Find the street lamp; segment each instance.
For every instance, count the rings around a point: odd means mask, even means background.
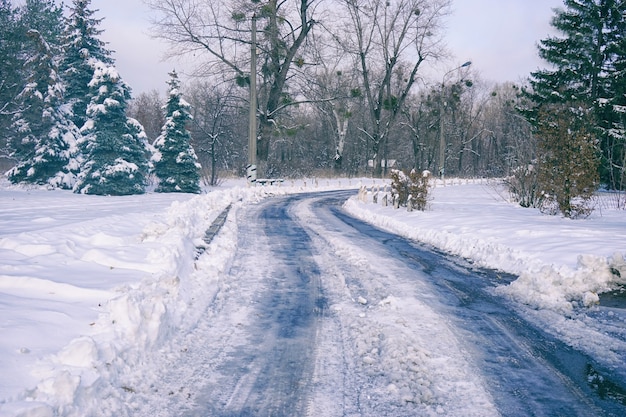
[[[439,134],[440,138],[439,161],[439,171],[442,182],[445,184],[445,156],[446,144],[444,132],[444,118],[445,104],[444,100],[445,82],[447,76],[451,73],[462,68],[470,66],[472,63],[471,61],[467,61],[461,65],[448,71],[443,75],[442,80],[441,86],[440,107],[440,125]]]

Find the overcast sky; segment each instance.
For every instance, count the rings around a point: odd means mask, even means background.
[[[454,56],[450,64],[451,68],[468,60],[472,60],[472,70],[479,73],[484,79],[498,82],[517,81],[528,76],[530,72],[546,66],[537,56],[536,43],[551,33],[550,20],[554,14],[552,9],[563,6],[563,0],[452,0],[452,14],[446,20],[446,39],[449,47]],[[126,82],[133,90],[133,96],[156,89],[162,93],[167,88],[168,72],[175,68],[179,72],[184,70],[179,62],[162,60],[167,46],[149,36],[149,15],[153,12],[140,0],[92,0],[91,8],[100,10],[95,16],[105,18],[101,27],[105,31],[101,36],[115,52],[116,67]]]

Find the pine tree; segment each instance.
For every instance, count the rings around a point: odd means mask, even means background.
[[[161,134],[153,144],[157,151],[153,157],[154,173],[159,179],[159,184],[155,191],[160,192],[178,192],[199,193],[200,164],[198,162],[197,157],[190,143],[191,137],[186,125],[191,118],[189,111],[190,105],[181,98],[180,85],[176,71],[169,74],[171,78],[168,83],[170,88],[168,101],[165,106],[166,112],[166,120]]]
[[[55,4],[55,0],[26,0],[24,5],[20,9],[20,23],[24,31],[37,30],[41,35],[52,48],[56,50],[61,46],[64,29],[63,9]]]
[[[14,100],[20,90],[23,83],[22,68],[23,57],[20,53],[21,49],[22,39],[19,28],[17,9],[13,8],[9,0],[0,0],[0,44],[0,147],[4,148],[5,144],[4,141],[9,135],[9,127],[11,123],[12,112],[16,109]]]
[[[619,113],[620,107],[613,104],[617,101],[623,101],[623,95],[619,91],[624,82],[619,80],[620,70],[617,63],[624,60],[624,50],[617,46],[623,44],[626,33],[626,2],[619,0],[564,0],[565,9],[558,9],[551,25],[563,35],[559,37],[550,37],[540,42],[538,54],[554,68],[550,70],[539,70],[531,74],[531,84],[532,90],[529,95],[535,105],[527,113],[529,120],[537,126],[543,108],[557,103],[575,106],[581,105],[592,110],[591,124],[596,128],[595,134],[600,138],[600,145],[602,152],[602,181],[614,188],[615,183],[609,174],[611,167],[620,159],[619,152],[615,153],[615,134],[621,137],[616,141],[623,144],[624,135],[615,130],[615,121],[620,119]]]
[[[62,97],[63,89],[58,76],[54,52],[38,31],[33,29],[28,32],[28,36],[38,46],[38,52],[25,64],[29,71],[26,85],[17,98],[19,102],[21,110],[15,114],[13,126],[16,133],[11,141],[12,155],[19,163],[8,173],[9,179],[14,183],[22,182],[38,184],[49,184],[56,187],[71,188],[74,182],[74,173],[71,168],[77,168],[74,158],[76,154],[76,140],[79,135],[78,130],[64,111],[62,105]]]
[[[600,102],[601,120],[605,121],[600,125],[604,132],[602,145],[603,153],[602,170],[601,175],[610,188],[622,190],[626,189],[626,10],[622,9],[622,19],[617,20],[619,25],[614,32],[623,34],[621,37],[617,37],[609,44],[608,51],[614,58],[614,70],[607,77],[610,84],[610,89],[612,93]]]
[[[88,118],[82,129],[83,137],[78,141],[85,161],[81,169],[77,183],[74,188],[75,192],[103,195],[118,195],[141,194],[145,192],[146,177],[148,169],[147,148],[143,128],[137,121],[126,116],[127,103],[130,99],[130,90],[113,67],[97,61],[94,67],[94,76],[89,85],[92,98],[86,112]]]
[[[34,42],[27,34],[31,30],[36,30],[53,50],[58,51],[59,42],[64,28],[63,12],[61,7],[57,7],[54,0],[27,0],[18,7],[13,8],[10,1],[0,0],[0,147],[5,139],[12,135],[11,129],[12,117],[18,109],[17,95],[24,89],[25,80],[32,76],[27,72],[32,68],[26,68],[26,61],[40,52],[38,42]]]
[[[65,99],[72,109],[74,123],[81,129],[87,118],[86,111],[91,99],[89,85],[93,77],[95,62],[101,62],[107,64],[113,64],[110,51],[106,47],[106,43],[97,38],[103,31],[97,28],[103,19],[97,19],[92,16],[98,11],[89,9],[91,0],[73,0],[73,5],[70,9],[70,15],[67,21],[63,57],[60,67],[62,76],[66,85]]]
[[[550,37],[540,41],[539,50],[540,57],[553,66],[554,70],[540,70],[531,74],[534,97],[538,103],[549,103],[596,100],[604,86],[602,75],[603,64],[605,60],[603,55],[606,48],[606,29],[608,22],[603,18],[602,5],[614,0],[565,0],[566,9],[557,9],[556,14],[552,20],[552,26],[560,32],[563,36]]]

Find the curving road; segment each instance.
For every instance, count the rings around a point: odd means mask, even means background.
[[[229,269],[225,272],[205,322],[189,335],[191,353],[185,359],[194,372],[191,400],[174,415],[197,416],[515,416],[626,416],[626,380],[527,322],[504,299],[493,294],[494,285],[513,279],[497,273],[473,268],[471,264],[379,230],[346,215],[340,206],[351,193],[332,192],[271,198],[237,211],[238,247]]]

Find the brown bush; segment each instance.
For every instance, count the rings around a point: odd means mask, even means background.
[[[427,205],[430,186],[430,172],[426,171],[420,172],[414,169],[408,173],[398,170],[391,170],[391,191],[394,208],[405,207],[411,210],[425,210]]]

